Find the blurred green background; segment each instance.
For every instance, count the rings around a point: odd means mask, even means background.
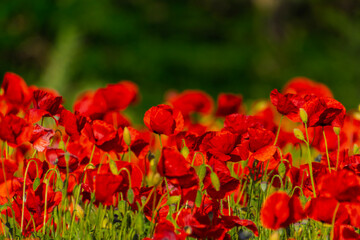
[[[60,0],[13,1],[2,0],[0,10],[0,69],[2,74],[7,71],[18,73],[30,84],[54,88],[65,97],[67,106],[71,106],[77,94],[86,89],[93,89],[125,79],[132,80],[139,85],[142,96],[142,103],[134,109],[142,113],[153,105],[161,103],[167,89],[203,89],[215,98],[219,92],[241,93],[246,101],[261,98],[268,98],[270,91],[274,88],[281,89],[290,78],[297,76],[305,76],[327,84],[333,92],[336,98],[348,108],[356,108],[360,100],[360,1],[356,0],[333,1],[329,0],[302,1],[298,0],[175,0],[171,1],[137,0],[93,0]]]

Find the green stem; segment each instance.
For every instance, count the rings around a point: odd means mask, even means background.
[[[161,134],[158,134],[159,138],[159,141],[161,149],[163,148],[162,139],[161,138]]]
[[[322,129],[325,145],[326,153],[328,165],[329,172],[331,173],[331,168],[329,156],[328,149],[327,140],[324,128],[323,126]]]
[[[281,115],[281,118],[280,118],[278,127],[275,140],[273,145],[276,145],[280,131],[282,119],[283,119],[284,115]]]
[[[336,169],[337,172],[339,162],[340,148],[340,135],[337,135],[338,146],[337,153]]]
[[[309,173],[311,181],[313,193],[313,194],[316,199],[316,193],[314,181],[313,175],[312,164],[311,152],[310,151],[309,139],[307,127],[307,123],[305,123],[305,128],[307,140],[305,142],[307,146],[308,154],[308,158],[309,172],[311,173]]]
[[[340,206],[340,203],[338,202],[333,215],[332,222],[332,227],[330,239],[333,240],[334,238],[334,233],[335,223],[337,212]]]

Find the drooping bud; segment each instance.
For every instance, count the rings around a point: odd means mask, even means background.
[[[123,134],[123,139],[126,145],[130,146],[131,142],[131,137],[129,129],[126,127],[124,127]]]
[[[132,188],[129,188],[127,192],[127,199],[130,204],[132,204],[134,201],[134,193]]]
[[[216,191],[219,191],[220,189],[220,181],[216,173],[214,172],[213,171],[210,175],[211,182]]]
[[[308,119],[308,116],[306,112],[303,108],[300,108],[299,111],[300,117],[303,123],[307,123]]]
[[[278,172],[281,177],[285,177],[284,176],[286,172],[286,167],[284,163],[282,162],[281,162],[278,167]]]
[[[207,165],[203,164],[199,167],[199,169],[198,173],[199,181],[202,182],[205,177],[206,173],[206,166]]]
[[[306,141],[305,140],[304,136],[301,130],[297,128],[295,128],[294,131],[293,131],[296,138],[302,141]]]
[[[200,190],[199,191],[198,189],[197,194],[195,201],[195,205],[198,207],[202,206],[201,205],[202,199],[202,194]]]
[[[40,184],[40,179],[41,178],[37,177],[34,179],[33,186],[33,190],[36,191],[36,190]]]
[[[112,173],[112,174],[117,175],[119,174],[116,163],[111,159],[109,162],[109,166],[110,170]]]

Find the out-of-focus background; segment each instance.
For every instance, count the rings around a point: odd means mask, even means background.
[[[360,0],[329,1],[325,0],[178,0],[169,1],[153,0],[63,0],[9,1],[5,0],[0,3],[0,68],[2,76],[8,70],[20,75],[30,84],[54,88],[65,97],[67,106],[71,105],[78,93],[86,89],[93,89],[125,79],[131,80],[139,85],[142,96],[142,103],[137,107],[138,111],[144,111],[154,105],[161,103],[167,90],[201,89],[207,92],[215,98],[219,92],[242,93],[245,101],[260,98],[268,98],[270,91],[274,88],[281,89],[290,78],[297,76],[305,76],[328,85],[337,99],[348,108],[356,108],[360,100]]]

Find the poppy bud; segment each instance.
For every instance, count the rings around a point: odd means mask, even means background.
[[[181,195],[176,195],[174,196],[170,196],[167,202],[169,204],[167,205],[176,204],[181,200]]]
[[[144,219],[142,214],[140,213],[139,213],[136,218],[135,223],[135,228],[138,234],[141,235],[144,231],[145,230],[144,227]]]
[[[61,178],[57,178],[56,183],[56,188],[62,190],[63,188],[63,180],[62,182]]]
[[[281,177],[285,177],[284,176],[286,172],[286,167],[284,163],[282,162],[281,162],[278,167],[278,172]]]
[[[110,170],[112,173],[112,174],[117,175],[119,174],[118,171],[116,163],[111,159],[109,162],[109,166]]]
[[[129,188],[127,192],[127,199],[130,204],[132,204],[134,201],[134,193],[132,189],[133,188]]]
[[[341,129],[342,128],[337,127],[333,127],[333,130],[335,134],[339,136]]]
[[[184,146],[181,150],[181,154],[182,154],[184,158],[187,158],[189,154],[189,150],[187,146],[185,144]]]
[[[206,173],[206,165],[204,164],[202,164],[199,169],[198,174],[199,177],[199,181],[202,182],[205,177]]]
[[[66,149],[65,148],[65,144],[63,140],[61,139],[58,144],[58,148],[61,149],[65,151]]]
[[[41,178],[37,177],[34,179],[33,186],[33,190],[36,191],[36,190],[40,184],[40,179]]]
[[[160,184],[158,183],[160,183],[162,179],[160,174],[157,172],[152,176],[150,183],[150,185],[156,186]]]
[[[131,142],[131,137],[129,129],[126,127],[125,127],[123,131],[123,139],[126,145],[130,146]]]
[[[210,175],[211,182],[216,191],[219,191],[220,189],[220,181],[216,173],[214,172],[213,171]]]
[[[302,141],[306,141],[305,140],[304,136],[301,130],[297,128],[295,128],[294,131],[293,131],[296,138]]]
[[[202,194],[200,190],[198,190],[197,193],[195,201],[195,205],[198,207],[202,206],[201,205],[202,199]]]
[[[299,111],[300,117],[303,123],[307,123],[308,119],[308,116],[306,111],[302,108],[300,108]]]

